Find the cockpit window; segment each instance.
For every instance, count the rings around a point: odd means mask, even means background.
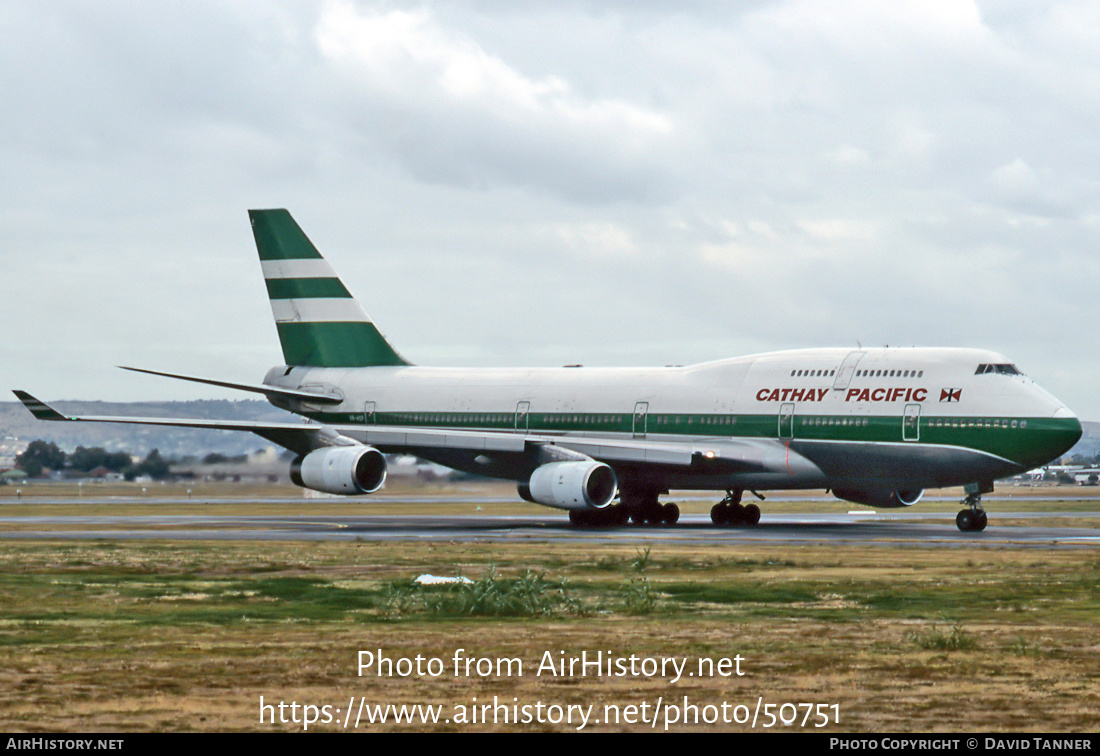
[[[982,364],[978,366],[975,375],[994,373],[1005,375],[1023,375],[1013,364]]]

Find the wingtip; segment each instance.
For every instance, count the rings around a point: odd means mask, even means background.
[[[56,410],[27,392],[20,390],[13,390],[14,393],[35,418],[42,420],[67,420],[67,418]]]

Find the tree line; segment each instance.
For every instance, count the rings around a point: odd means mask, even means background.
[[[101,468],[120,474],[127,480],[133,480],[140,476],[146,475],[158,481],[169,477],[169,461],[164,459],[157,449],[153,449],[142,461],[134,463],[132,456],[125,452],[109,452],[100,447],[88,448],[79,445],[72,454],[67,454],[53,442],[37,440],[30,443],[25,451],[16,457],[15,466],[33,478],[44,477],[48,471],[64,471],[69,470],[79,473],[88,473]]]

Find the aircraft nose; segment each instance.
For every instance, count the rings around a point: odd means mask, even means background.
[[[1065,446],[1053,456],[1060,456],[1071,449],[1079,441],[1083,434],[1083,428],[1077,416],[1064,405],[1057,409],[1053,415],[1053,419],[1057,425],[1059,447]]]

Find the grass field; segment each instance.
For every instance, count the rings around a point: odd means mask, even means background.
[[[1100,553],[1094,550],[849,547],[572,545],[544,544],[104,542],[4,542],[0,549],[0,728],[10,731],[301,730],[301,724],[261,722],[260,700],[337,707],[344,713],[349,704],[439,704],[450,717],[454,707],[489,702],[591,706],[597,719],[605,707],[684,701],[703,706],[803,703],[835,705],[839,720],[824,729],[851,732],[1011,731],[1094,732],[1100,722]],[[742,658],[743,676],[695,675],[672,683],[666,676],[535,676],[546,651],[680,659]],[[382,650],[387,656],[440,658],[448,671],[438,676],[357,676],[357,652]],[[521,659],[524,676],[453,676],[450,662],[458,648],[467,656]],[[577,723],[395,725],[373,725],[372,730],[571,730]],[[471,586],[417,587],[410,581],[421,573],[468,576]],[[749,730],[750,724],[676,724],[674,730]],[[589,730],[650,729],[650,725],[602,722]],[[312,725],[311,730],[340,730],[343,713],[333,723]]]

